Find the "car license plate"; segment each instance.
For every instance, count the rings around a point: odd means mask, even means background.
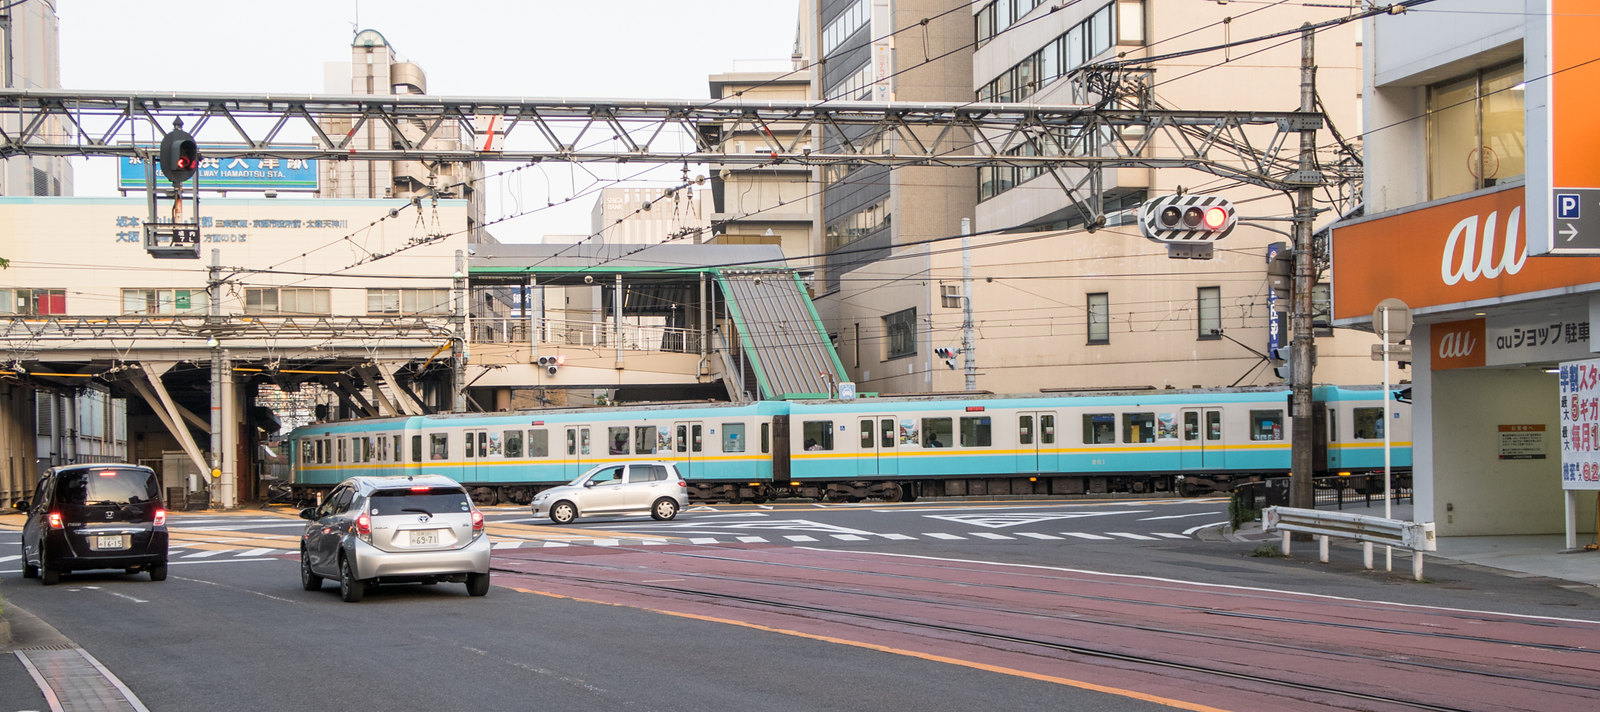
[[[97,535],[95,538],[95,548],[100,550],[117,549],[123,549],[126,548],[123,535]]]
[[[410,531],[410,545],[414,547],[423,546],[436,546],[439,542],[438,530],[428,530],[424,531]]]

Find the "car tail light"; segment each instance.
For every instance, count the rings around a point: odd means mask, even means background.
[[[166,511],[162,508],[155,509],[153,526],[161,526],[165,525],[166,517]]]
[[[428,486],[413,486],[408,489],[413,492],[428,492],[431,488]]]
[[[677,483],[678,485],[679,486],[683,488],[687,488],[687,482],[683,480],[679,479]]]
[[[485,526],[484,518],[481,511],[474,509],[471,513],[472,528],[474,535],[482,533]]]
[[[48,515],[48,522],[51,529],[62,529],[64,525],[63,524],[62,515],[58,512],[51,511]]]
[[[355,524],[357,534],[362,540],[370,543],[371,539],[371,519],[368,513],[364,512],[357,517]]]

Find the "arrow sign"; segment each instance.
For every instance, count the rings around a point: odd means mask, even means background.
[[[1571,223],[1566,223],[1565,227],[1557,232],[1562,235],[1568,243],[1572,241],[1579,235],[1579,230]]]

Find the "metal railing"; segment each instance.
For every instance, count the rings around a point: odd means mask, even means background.
[[[678,353],[698,353],[700,349],[700,330],[649,324],[624,324],[615,331],[609,322],[586,320],[571,320],[542,318],[530,319],[507,317],[474,317],[472,321],[472,340],[479,343],[530,343],[589,347],[612,348],[620,338],[621,350]]]
[[[1413,575],[1416,580],[1423,580],[1423,551],[1437,551],[1435,524],[1431,522],[1420,523],[1352,513],[1274,506],[1263,511],[1263,530],[1282,532],[1281,552],[1286,556],[1291,553],[1291,533],[1311,534],[1319,538],[1321,563],[1329,563],[1329,543],[1332,536],[1363,542],[1365,568],[1373,569],[1373,543],[1410,549],[1413,557]]]

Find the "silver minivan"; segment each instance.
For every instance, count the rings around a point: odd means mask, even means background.
[[[566,524],[581,516],[612,514],[649,513],[655,520],[672,520],[687,504],[687,485],[673,463],[660,461],[640,461],[602,464],[591,469],[568,484],[541,491],[534,498],[531,506],[534,516],[548,516],[557,524]]]
[[[306,591],[320,590],[324,578],[338,578],[341,596],[347,602],[361,601],[368,583],[410,582],[433,583],[444,581],[465,583],[470,596],[483,596],[489,591],[490,541],[485,532],[484,518],[460,484],[439,474],[410,476],[358,477],[348,479],[333,488],[318,507],[301,510],[300,517],[308,520],[301,542],[301,581]]]

